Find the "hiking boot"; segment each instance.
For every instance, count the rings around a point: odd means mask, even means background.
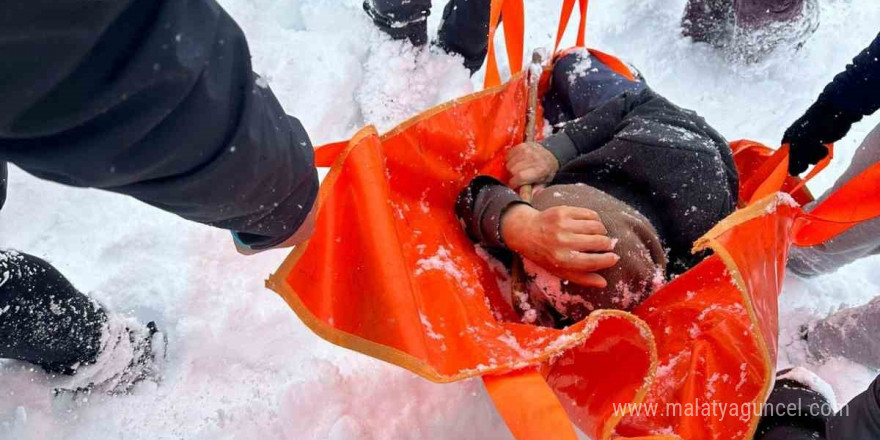
[[[74,374],[67,377],[58,377],[55,389],[56,394],[68,392],[90,394],[95,392],[113,395],[130,393],[137,384],[145,381],[160,382],[160,365],[166,356],[167,340],[165,336],[152,321],[144,325],[131,318],[116,316],[109,316],[102,335],[102,348],[95,362],[89,364],[73,366]]]
[[[368,1],[364,1],[363,7],[367,14],[378,28],[395,40],[399,40],[408,39],[415,47],[425,46],[428,40],[427,31],[427,11],[421,14],[415,14],[412,18],[397,20],[386,16],[377,10],[375,6]]]

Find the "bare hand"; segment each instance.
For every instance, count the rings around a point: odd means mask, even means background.
[[[621,258],[612,252],[613,244],[597,213],[589,209],[566,206],[557,206],[541,212],[527,205],[514,205],[503,215],[501,229],[502,237],[509,248],[542,267],[554,275],[581,285],[602,288],[607,287],[607,280],[594,272],[614,266]]]
[[[555,156],[548,150],[539,144],[534,142],[527,142],[518,145],[510,149],[506,155],[506,166],[512,177],[509,183],[511,187],[517,188],[523,185],[549,182],[554,176],[559,168],[559,164]]]

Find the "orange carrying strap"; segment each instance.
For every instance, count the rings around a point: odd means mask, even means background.
[[[495,52],[494,38],[503,15],[505,43],[511,75],[514,75],[522,71],[524,47],[524,13],[523,0],[492,0],[491,2],[486,73],[483,87],[487,89],[501,85],[501,79]]]
[[[577,440],[577,436],[566,413],[553,391],[536,368],[528,368],[511,372],[501,376],[489,375],[483,377],[484,384],[497,409],[515,438],[540,440],[550,438],[561,440]]]
[[[730,143],[736,167],[739,172],[739,196],[738,207],[742,208],[748,205],[748,202],[752,201],[755,190],[766,180],[767,170],[772,169],[779,165],[779,158],[770,160],[774,155],[778,156],[779,152],[757,142],[746,140],[738,140]],[[813,201],[814,197],[805,186],[800,185],[801,179],[797,177],[783,176],[784,180],[781,191],[790,193],[799,204],[804,205]],[[772,166],[766,166],[768,162],[777,162]]]
[[[588,0],[578,0],[580,19],[578,24],[576,40],[574,46],[564,50],[560,50],[559,46],[570,21],[574,6],[575,0],[565,0],[561,12],[553,54],[554,61],[560,57],[575,50],[581,49],[585,48],[585,32],[587,17]],[[587,49],[591,55],[617,73],[630,80],[637,80],[629,67],[618,58],[614,56],[595,49]]]
[[[829,154],[817,164],[813,168],[804,178],[799,180],[793,187],[786,189],[785,184],[790,180],[788,172],[789,156],[789,144],[784,144],[775,151],[758,169],[745,178],[741,188],[740,198],[746,200],[748,205],[773,193],[785,190],[789,193],[793,193],[799,190],[809,181],[828,166],[833,157],[833,145],[828,144]],[[734,155],[740,153],[743,148],[749,148],[749,143],[737,145]],[[757,144],[751,143],[752,147]]]
[[[556,40],[554,46],[553,53],[556,54],[559,52],[559,48],[561,41],[568,26],[573,11],[575,0],[564,0],[557,30]],[[585,47],[585,31],[587,18],[588,4],[588,0],[577,0],[579,7],[580,20],[578,26],[575,47]]]
[[[856,176],[814,207],[809,214],[801,212],[794,226],[794,243],[800,246],[812,246],[824,243],[858,224],[880,216],[880,197],[877,197],[877,190],[880,186],[880,164],[875,164]],[[789,145],[785,144],[775,151],[757,143],[743,140],[731,144],[738,167],[747,171],[741,177],[740,198],[752,204],[777,192],[789,193],[801,205],[812,201],[812,197],[806,189],[805,185],[828,166],[834,155],[834,146],[828,143],[829,154],[812,168],[803,179],[788,176]],[[763,157],[763,163],[753,169],[741,165],[755,155]]]
[[[794,242],[800,246],[812,246],[823,243],[846,231],[862,222],[880,217],[880,162],[875,164],[856,176],[820,203],[808,214],[803,214],[798,218],[794,227]]]

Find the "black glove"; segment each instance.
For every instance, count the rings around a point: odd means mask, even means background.
[[[839,110],[831,105],[819,100],[808,109],[805,114],[793,123],[786,131],[783,136],[782,143],[790,143],[789,173],[794,176],[798,175],[806,170],[809,165],[817,163],[828,155],[829,151],[824,144],[837,142],[846,135],[852,124],[860,120],[863,116]]]

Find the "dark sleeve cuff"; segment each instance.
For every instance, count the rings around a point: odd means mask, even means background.
[[[251,232],[231,231],[234,240],[238,245],[256,251],[260,251],[274,248],[288,240],[304,223],[317,199],[319,185],[317,179],[317,171],[313,168],[314,179],[307,180],[304,184],[305,188],[298,189],[269,213],[266,217],[272,217],[274,221],[280,222],[287,226],[278,229],[280,233],[272,234],[264,234]]]
[[[261,251],[273,248],[279,245],[288,239],[292,235],[284,237],[274,237],[231,231],[234,241],[238,246],[250,249],[254,251]]]
[[[556,158],[559,163],[560,167],[564,165],[578,156],[578,151],[576,146],[570,136],[563,131],[560,132],[548,137],[541,142],[541,145],[552,153]]]
[[[456,213],[466,231],[473,241],[490,248],[506,248],[501,235],[501,220],[504,213],[511,205],[524,203],[514,191],[497,180],[488,176],[478,176],[460,193],[456,205]]]
[[[602,147],[614,138],[623,122],[635,108],[660,97],[650,89],[646,87],[638,92],[626,92],[615,97],[577,119],[567,122],[561,130],[543,141],[542,145],[550,151],[557,159],[561,167],[577,157],[590,153]]]

